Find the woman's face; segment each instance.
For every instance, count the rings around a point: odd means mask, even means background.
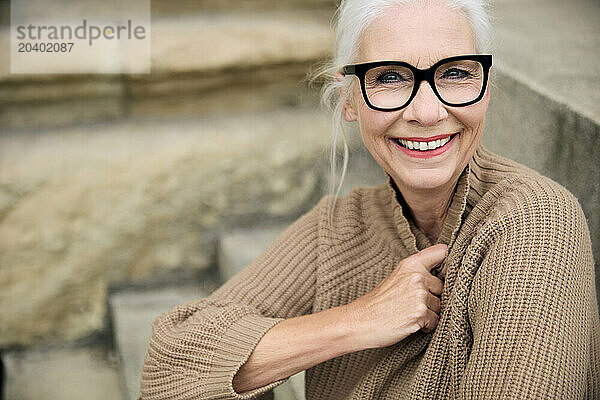
[[[428,83],[424,81],[420,86],[416,96],[408,106],[398,111],[384,112],[370,109],[364,101],[358,84],[354,85],[351,101],[344,108],[345,120],[358,121],[364,143],[376,160],[393,179],[401,190],[417,191],[430,189],[453,188],[460,174],[473,155],[480,141],[484,127],[485,114],[489,103],[489,86],[484,99],[472,105],[463,107],[451,107],[443,105],[435,95]],[[359,45],[358,62],[397,60],[407,62],[421,69],[427,68],[441,59],[453,56],[475,53],[475,42],[469,22],[463,15],[437,2],[429,1],[391,9],[372,23],[364,32]],[[459,133],[445,147],[445,151],[438,150],[416,154],[400,148],[391,138],[401,138],[414,141],[429,142],[431,138],[449,135]]]

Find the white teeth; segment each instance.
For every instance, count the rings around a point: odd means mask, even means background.
[[[400,144],[404,147],[413,150],[418,150],[422,151],[433,150],[443,146],[448,143],[451,139],[450,137],[446,137],[446,138],[428,142],[411,141],[403,139],[397,139]]]

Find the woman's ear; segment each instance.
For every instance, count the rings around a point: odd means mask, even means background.
[[[347,122],[353,122],[358,120],[358,115],[355,108],[354,107],[349,100],[343,105],[342,112],[342,114]]]
[[[346,96],[347,100],[342,108],[342,114],[347,122],[353,122],[358,119],[358,115],[356,110],[354,106],[351,101],[352,94],[350,92],[349,96]],[[340,73],[336,73],[333,78],[337,81],[342,81],[345,77]],[[338,90],[338,95],[342,98],[344,94],[341,87]]]

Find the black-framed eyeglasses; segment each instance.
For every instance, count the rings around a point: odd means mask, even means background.
[[[343,67],[343,75],[356,75],[359,79],[363,96],[366,103],[371,109],[382,111],[397,111],[407,106],[416,95],[422,81],[427,81],[435,94],[442,103],[448,106],[458,107],[471,105],[481,100],[485,93],[490,69],[492,65],[492,55],[461,55],[440,60],[427,69],[419,69],[407,63],[399,61],[380,61],[348,65]]]

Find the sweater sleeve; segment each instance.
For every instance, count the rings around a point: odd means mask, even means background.
[[[141,378],[142,400],[183,399],[263,399],[272,398],[272,389],[285,381],[286,378],[241,394],[235,392],[232,384],[234,375],[246,361],[264,334],[279,321],[311,312],[315,290],[316,252],[320,209],[325,204],[323,200],[317,206],[294,223],[271,244],[256,260],[233,277],[208,297],[178,306],[160,316],[152,325],[153,331],[149,344]]]
[[[600,398],[600,327],[594,277],[594,264],[591,249],[591,243],[585,217],[576,199],[565,189],[553,183],[549,185],[530,183],[504,202],[505,212],[488,228],[494,231],[472,286],[468,302],[469,316],[473,337],[472,346],[457,398],[466,399],[583,399]]]

